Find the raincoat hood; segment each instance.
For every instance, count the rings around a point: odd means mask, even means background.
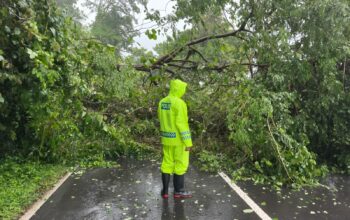
[[[180,98],[184,95],[186,91],[187,83],[184,82],[178,79],[174,80],[171,80],[170,85],[170,90],[169,94],[176,97]]]

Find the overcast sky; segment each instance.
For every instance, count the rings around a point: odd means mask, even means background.
[[[137,16],[138,24],[135,25],[135,29],[142,29],[141,34],[134,39],[136,47],[143,47],[147,49],[152,51],[152,50],[156,44],[165,40],[166,38],[166,34],[160,34],[162,35],[157,36],[157,40],[151,40],[143,33],[148,29],[154,27],[155,23],[145,19],[146,16],[142,7],[140,14],[135,15]],[[149,1],[147,6],[149,10],[152,9],[159,10],[161,17],[171,13],[175,4],[173,1],[167,0],[147,0]],[[91,13],[87,8],[83,6],[84,0],[79,0],[77,6],[86,14],[86,18],[83,22],[84,25],[88,25],[92,23],[97,13]],[[177,25],[179,29],[182,29],[183,24],[182,22]],[[167,34],[172,34],[168,30]]]

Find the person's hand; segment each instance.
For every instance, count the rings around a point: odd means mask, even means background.
[[[186,146],[185,151],[191,151],[191,148],[193,147],[187,147]]]

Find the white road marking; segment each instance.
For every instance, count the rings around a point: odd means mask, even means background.
[[[272,220],[272,218],[265,213],[249,196],[234,183],[232,181],[225,173],[221,172],[217,173],[227,182],[232,189],[236,192],[259,217],[263,220]]]
[[[68,172],[65,176],[60,179],[51,190],[47,191],[42,197],[41,199],[40,199],[31,206],[19,220],[29,220],[39,209],[48,199],[65,181],[72,173],[70,172]]]

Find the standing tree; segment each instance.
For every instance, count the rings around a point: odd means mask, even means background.
[[[96,10],[97,13],[96,18],[92,25],[91,32],[94,36],[104,43],[112,44],[118,48],[122,48],[127,50],[133,41],[133,37],[134,37],[139,33],[134,30],[134,23],[138,23],[133,13],[139,13],[141,5],[145,6],[147,2],[146,0],[139,0],[135,1],[131,0],[88,0],[87,4],[91,9]]]
[[[77,22],[80,23],[83,18],[83,14],[76,5],[78,1],[79,0],[56,0],[58,6],[65,11],[66,16],[71,17]]]

